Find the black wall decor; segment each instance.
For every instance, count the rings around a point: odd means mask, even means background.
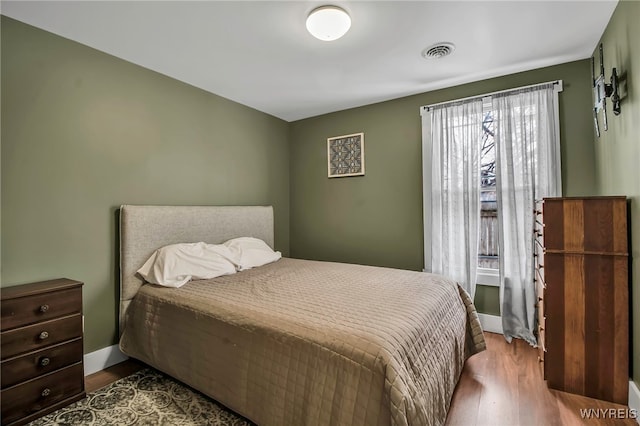
[[[592,57],[592,80],[594,91],[594,95],[595,101],[593,110],[594,112],[594,123],[596,132],[598,137],[600,136],[600,130],[597,115],[599,111],[603,111],[603,121],[604,131],[608,130],[608,123],[606,107],[606,98],[610,96],[612,103],[612,109],[615,115],[619,115],[621,111],[619,89],[619,81],[616,68],[612,68],[612,73],[609,84],[605,83],[603,52],[603,45],[599,44],[600,68],[600,73],[596,78],[595,73],[595,57]]]

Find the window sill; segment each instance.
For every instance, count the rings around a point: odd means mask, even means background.
[[[486,286],[500,287],[500,280],[499,269],[479,268],[478,267],[477,274],[476,284]]]

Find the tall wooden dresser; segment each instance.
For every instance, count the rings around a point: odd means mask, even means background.
[[[3,288],[1,292],[1,340],[1,415],[2,425],[16,425],[26,423],[84,397],[82,298],[82,283],[66,278]]]
[[[545,198],[542,205],[543,238],[543,256],[539,265],[537,288],[539,293],[539,339],[544,366],[545,378],[550,388],[623,404],[628,402],[629,358],[629,275],[627,207],[626,197],[591,197],[587,198]]]

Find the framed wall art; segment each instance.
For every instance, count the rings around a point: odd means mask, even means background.
[[[328,164],[328,178],[338,177],[359,176],[365,174],[364,141],[364,133],[357,133],[348,135],[333,137],[327,139]]]

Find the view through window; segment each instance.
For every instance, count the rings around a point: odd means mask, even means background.
[[[497,209],[496,186],[496,158],[494,133],[494,119],[492,111],[487,111],[483,118],[483,131],[481,141],[481,168],[480,177],[481,181],[480,196],[481,207],[480,228],[479,248],[478,255],[478,268],[499,269],[499,258]]]

